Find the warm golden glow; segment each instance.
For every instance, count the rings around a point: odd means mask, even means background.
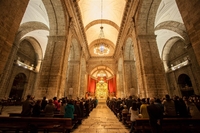
[[[106,83],[97,83],[96,86],[95,95],[97,98],[98,99],[106,99],[108,95],[108,84]]]
[[[97,44],[94,49],[94,54],[101,55],[99,56],[104,55],[105,55],[109,54],[109,50],[110,51],[108,46],[106,44],[102,43],[101,44]]]
[[[118,32],[120,31],[114,27],[120,27],[123,13],[126,2],[125,0],[81,0],[79,1],[79,5],[81,12],[81,14],[84,26],[86,29],[86,26],[92,22],[96,22],[89,27],[87,27],[86,32],[87,39],[88,45],[90,45],[96,40],[97,40],[99,33],[99,27],[103,25],[104,29],[105,37],[105,39],[107,39],[115,45],[117,41]],[[103,55],[110,56],[111,53],[115,53],[113,51],[115,47],[115,46],[111,48],[111,46],[109,46],[109,50],[105,48],[105,52],[106,50],[108,51],[103,54],[104,55],[100,54],[102,57]],[[90,51],[91,55],[95,56],[98,55],[99,57],[99,54],[94,54],[94,52],[100,50],[104,49],[102,46],[101,48],[97,49],[90,49]],[[105,54],[105,53],[109,52],[110,54]],[[109,23],[104,23],[106,22],[111,22]],[[100,20],[104,20],[105,21],[100,21]]]

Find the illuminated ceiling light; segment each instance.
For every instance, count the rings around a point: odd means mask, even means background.
[[[102,14],[103,4],[103,0],[101,0],[101,24],[99,37],[97,41],[97,44],[94,45],[94,54],[100,55],[100,56],[109,54],[110,50],[108,45],[103,42],[104,34],[102,23]]]

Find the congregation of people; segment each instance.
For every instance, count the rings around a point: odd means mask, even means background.
[[[58,97],[51,98],[53,99],[48,99],[45,97],[43,97],[42,101],[41,99],[35,100],[33,96],[29,95],[27,95],[27,99],[22,103],[22,109],[21,116],[24,117],[54,117],[56,113],[57,114],[61,114],[59,115],[64,117],[62,118],[70,118],[74,119],[74,115],[75,113],[77,117],[82,118],[89,116],[89,114],[92,110],[94,108],[97,106],[97,99],[86,99],[82,98],[82,99],[77,98],[76,100],[72,99],[68,99],[67,97],[59,99],[56,98]]]
[[[143,99],[138,98],[136,99],[131,96],[127,99],[115,98],[110,99],[109,97],[107,100],[107,105],[115,114],[119,119],[121,121],[125,124],[129,124],[129,123],[123,121],[123,114],[130,114],[130,129],[130,133],[136,132],[134,128],[135,123],[136,119],[141,118],[148,118],[150,124],[152,128],[152,133],[157,133],[161,132],[163,118],[200,118],[200,98],[196,96],[197,97],[185,97],[181,98],[175,95],[172,99],[169,95],[165,95],[164,99],[158,98],[141,98]]]

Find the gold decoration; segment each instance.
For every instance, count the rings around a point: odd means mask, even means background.
[[[96,95],[97,99],[106,99],[108,95],[108,84],[106,83],[101,84],[103,83],[97,83],[96,86],[95,97]]]

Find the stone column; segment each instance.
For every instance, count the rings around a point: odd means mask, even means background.
[[[126,95],[125,88],[124,73],[124,69],[123,58],[121,58],[124,56],[121,56],[121,57],[118,61],[118,66],[117,81],[117,97],[124,98]]]
[[[80,67],[80,87],[79,96],[80,98],[84,97],[87,86],[86,85],[86,63],[84,59],[84,56],[82,55]]]
[[[72,98],[76,98],[78,96],[79,82],[79,73],[80,75],[79,71],[80,67],[80,62],[78,61],[73,61],[71,60],[68,65],[68,74],[66,86],[66,93],[68,97]],[[71,90],[68,88],[73,88],[72,94],[69,94],[69,90]]]
[[[14,43],[12,47],[12,49],[8,59],[5,67],[1,77],[0,84],[0,93],[1,91],[0,96],[0,98],[7,97],[9,96],[9,94],[8,91],[7,93],[10,80],[9,79],[12,73],[12,70],[14,61],[18,60],[17,59],[16,56],[18,49],[18,45]]]
[[[1,8],[0,15],[0,58],[0,80],[2,79],[2,74],[10,53],[15,37],[16,34],[23,16],[29,1],[30,0],[2,0],[0,3],[0,10]]]
[[[200,10],[200,1],[198,0],[176,0],[177,5],[179,9],[181,15],[185,26],[193,48],[199,65],[200,65],[200,16],[199,18]]]
[[[134,96],[132,95],[137,96],[138,96],[137,83],[137,77],[135,65],[135,61],[133,60],[125,60],[124,63],[124,73],[125,85],[127,96],[131,96],[129,95]]]
[[[139,35],[138,38],[139,39],[138,43],[140,58],[136,65],[138,65],[140,62],[141,72],[138,73],[138,83],[140,88],[141,96],[144,97],[161,97],[167,94],[167,89],[165,73],[163,64],[161,58],[160,58],[156,42],[156,36],[154,35]]]
[[[62,84],[63,78],[64,80],[66,76],[66,72],[64,72],[64,68],[66,67],[67,63],[64,62],[65,57],[67,52],[68,46],[67,44],[66,46],[66,37],[64,36],[49,36],[48,44],[46,50],[44,59],[42,65],[40,73],[40,77],[39,79],[38,86],[35,91],[36,94],[34,95],[40,98],[44,96],[45,96],[48,98],[52,98],[55,96],[60,97],[64,96],[64,94],[60,94],[65,91],[63,91],[65,86],[63,85]]]

